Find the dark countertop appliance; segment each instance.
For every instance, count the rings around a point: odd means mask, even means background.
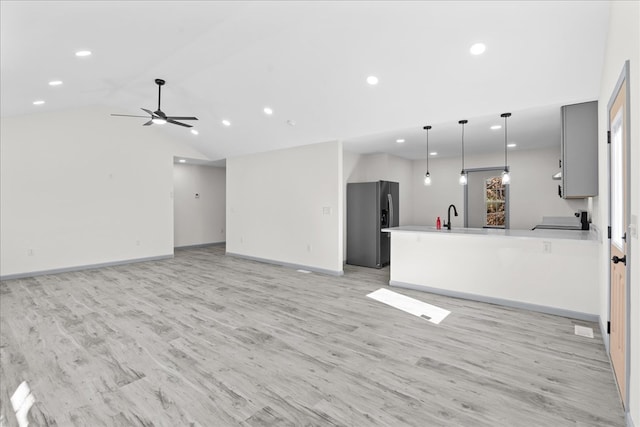
[[[577,211],[573,217],[565,217],[543,216],[542,223],[535,226],[531,230],[542,229],[572,230],[590,230],[590,223],[588,219],[588,211]]]

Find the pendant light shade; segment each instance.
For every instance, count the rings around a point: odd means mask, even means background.
[[[424,131],[425,129],[427,133],[427,169],[424,180],[424,185],[426,186],[430,186],[431,184],[431,179],[429,171],[429,130],[433,127],[429,125],[423,127]]]
[[[462,157],[462,168],[459,179],[459,184],[462,185],[466,185],[467,183],[467,174],[465,170],[464,163],[464,127],[467,122],[468,124],[468,120],[460,120],[458,123],[462,125],[462,151],[461,149]]]
[[[504,113],[500,116],[504,118],[504,150],[505,156],[504,169],[502,173],[502,184],[505,185],[510,183],[510,176],[508,167],[507,156],[507,120],[511,115],[511,113]]]

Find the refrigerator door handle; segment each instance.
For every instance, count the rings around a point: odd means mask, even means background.
[[[393,216],[394,218],[393,203],[392,194],[387,194],[388,202],[388,208],[389,216],[388,227],[393,227],[394,221]]]

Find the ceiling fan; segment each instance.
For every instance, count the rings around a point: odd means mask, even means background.
[[[189,128],[193,126],[180,122],[176,120],[199,120],[195,117],[173,116],[168,116],[160,109],[161,93],[161,87],[165,84],[165,80],[161,79],[155,79],[155,82],[158,86],[158,109],[154,112],[148,109],[140,108],[145,112],[149,114],[150,120],[143,124],[143,126],[148,126],[152,124],[159,124],[170,123]],[[127,115],[121,114],[111,114],[112,116],[133,117],[142,117],[147,118],[148,116]]]

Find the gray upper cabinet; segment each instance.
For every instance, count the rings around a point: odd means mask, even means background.
[[[559,189],[559,195],[564,198],[584,198],[598,195],[598,120],[597,101],[569,105],[561,107],[562,121],[561,151],[562,185]]]

